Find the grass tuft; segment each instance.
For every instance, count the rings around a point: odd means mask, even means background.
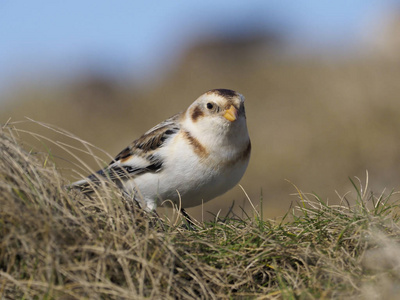
[[[398,292],[400,281],[400,233],[397,194],[393,192],[376,196],[368,190],[368,175],[365,186],[352,180],[356,195],[355,199],[348,199],[349,195],[341,197],[342,205],[329,206],[315,194],[305,194],[296,187],[299,204],[281,221],[263,220],[262,213],[255,210],[243,218],[232,213],[223,219],[217,216],[213,222],[202,223],[197,230],[189,230],[181,224],[157,219],[137,209],[135,205],[125,202],[119,190],[104,184],[94,198],[88,198],[76,191],[66,188],[68,183],[60,175],[49,153],[39,154],[23,150],[10,128],[2,128],[0,137],[0,298],[41,299],[210,299],[243,298],[274,299],[307,299],[359,297],[370,299],[394,297]],[[268,202],[260,202],[266,207]]]

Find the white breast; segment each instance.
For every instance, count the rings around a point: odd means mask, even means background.
[[[236,185],[243,175],[247,167],[248,160],[238,162],[236,165],[225,166],[221,164],[219,158],[215,157],[211,154],[205,158],[201,158],[193,151],[193,147],[184,139],[177,134],[166,146],[160,149],[160,156],[164,158],[163,167],[162,171],[158,173],[147,173],[125,183],[125,190],[136,192],[135,196],[147,210],[152,210],[163,200],[171,200],[178,204],[180,200],[182,207],[193,207],[210,200],[224,193]]]

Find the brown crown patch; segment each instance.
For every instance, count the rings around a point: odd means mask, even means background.
[[[226,89],[215,89],[208,92],[210,93],[214,93],[219,95],[225,98],[233,98],[237,96],[238,96],[236,92],[232,90]]]

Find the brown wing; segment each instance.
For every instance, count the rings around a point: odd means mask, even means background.
[[[154,127],[132,143],[118,154],[108,167],[98,171],[94,174],[92,174],[85,179],[72,184],[73,187],[79,188],[85,192],[88,193],[92,192],[91,188],[93,185],[89,182],[98,183],[100,178],[106,178],[117,183],[126,178],[131,178],[147,172],[158,172],[162,170],[163,162],[162,158],[157,155],[157,149],[163,146],[165,142],[179,131],[180,127],[178,122],[180,115],[176,115]]]
[[[138,139],[134,141],[117,155],[110,165],[118,161],[122,163],[126,161],[136,154],[142,157],[145,157],[164,145],[165,141],[178,132],[180,128],[178,121],[180,117],[180,113],[168,119],[154,127],[148,131]]]

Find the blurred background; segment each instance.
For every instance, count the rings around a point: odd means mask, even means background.
[[[256,206],[263,199],[264,216],[275,218],[282,216],[296,199],[296,190],[288,180],[305,192],[314,192],[327,202],[337,203],[341,194],[354,190],[348,178],[358,176],[363,182],[368,169],[371,191],[379,195],[383,191],[399,190],[400,138],[400,1],[381,0],[327,1],[187,1],[183,2],[115,1],[6,1],[0,2],[0,123],[23,120],[27,117],[60,127],[99,147],[113,156],[151,127],[186,107],[205,91],[216,88],[227,88],[239,91],[246,97],[246,108],[253,149],[250,165],[241,183]],[[206,204],[203,209],[204,219],[210,218],[208,211],[225,213],[235,200],[235,211],[250,210],[250,206],[240,188],[236,187],[225,195]],[[72,170],[80,163],[64,151],[50,144],[36,143],[53,153],[61,173],[70,180],[78,179]],[[98,163],[86,156],[80,156],[91,168],[98,169]],[[50,131],[44,134],[54,140],[63,140],[62,136]],[[197,218],[202,218],[201,208],[188,210]],[[24,126],[33,131],[42,131],[28,122]],[[108,155],[98,154],[108,162]]]

